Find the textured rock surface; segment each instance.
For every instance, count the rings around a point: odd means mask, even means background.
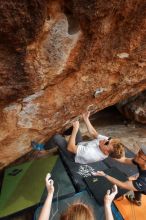
[[[88,108],[93,111],[98,111],[136,94],[146,89],[145,59],[146,59],[145,41],[146,20],[145,13],[146,5],[143,0],[135,0],[131,1],[127,0],[118,1],[112,0],[107,1],[103,0],[92,0],[88,1],[78,0],[67,1],[59,0],[25,0],[19,1],[9,0],[1,1],[0,8],[0,100],[1,107],[0,112],[1,123],[0,134],[0,168],[5,166],[30,150],[30,143],[32,139],[39,140],[44,139],[50,136],[57,131],[60,131],[69,126],[72,121],[84,111]]]
[[[125,100],[117,105],[117,106],[121,113],[123,113],[127,118],[141,123],[146,124],[146,91],[143,92],[139,95],[132,97],[126,100]]]

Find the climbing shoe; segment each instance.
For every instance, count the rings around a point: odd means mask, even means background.
[[[127,200],[134,204],[138,206],[141,206],[141,201],[136,200],[133,195],[132,195],[128,194],[130,195],[126,195]]]

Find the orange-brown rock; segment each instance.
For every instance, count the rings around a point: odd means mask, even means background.
[[[1,168],[5,166],[27,152],[31,149],[30,144],[31,140],[40,140],[49,137],[56,132],[64,129],[70,125],[74,119],[87,109],[94,111],[98,111],[136,94],[146,89],[145,58],[146,58],[145,41],[146,19],[145,12],[146,6],[144,0],[123,1],[107,0],[92,0],[88,1],[78,0],[33,0],[29,1],[25,0],[18,1],[10,0],[1,1],[0,8],[0,99],[1,106],[0,115],[1,120],[0,137],[0,164]]]
[[[125,115],[126,117],[127,118],[131,120],[139,122],[143,124],[146,124],[146,91],[145,91],[140,94],[136,96],[135,96],[123,101],[124,102],[120,102],[117,106],[121,113]]]

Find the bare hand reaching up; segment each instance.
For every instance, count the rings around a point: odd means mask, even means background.
[[[82,116],[85,122],[89,117],[90,115],[90,112],[88,111],[84,113],[83,112]]]
[[[45,180],[46,182],[46,186],[48,193],[49,194],[53,194],[54,192],[54,182],[51,178],[50,180],[51,176],[51,175],[49,172],[46,176]]]
[[[51,176],[51,175],[49,172],[46,176],[45,180],[46,184],[46,189],[47,187],[48,194],[42,209],[39,217],[38,220],[48,220],[50,216],[51,206],[53,197],[54,189],[54,182],[51,178],[50,180]]]
[[[79,127],[79,121],[75,121],[74,123],[73,121],[73,129],[76,131],[78,131]]]
[[[108,190],[106,196],[105,194],[104,201],[105,205],[107,205],[111,206],[111,204],[115,197],[118,192],[117,187],[115,184],[112,189],[112,191],[110,194],[110,190]]]

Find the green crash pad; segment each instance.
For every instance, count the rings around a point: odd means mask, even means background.
[[[75,189],[68,175],[62,162],[60,158],[59,157],[51,173],[51,176],[54,181],[54,186],[55,190],[54,193],[53,200],[58,199],[62,199],[71,196],[75,194]],[[46,198],[47,194],[47,190],[45,188],[43,195],[41,199],[41,202],[44,202]]]
[[[6,169],[5,172],[2,187],[0,198],[0,218],[8,216],[35,205],[39,203],[41,198],[42,193],[44,189],[45,181],[45,177],[48,172],[51,172],[56,162],[58,157],[56,156],[51,156],[51,157],[35,160],[28,162]]]

